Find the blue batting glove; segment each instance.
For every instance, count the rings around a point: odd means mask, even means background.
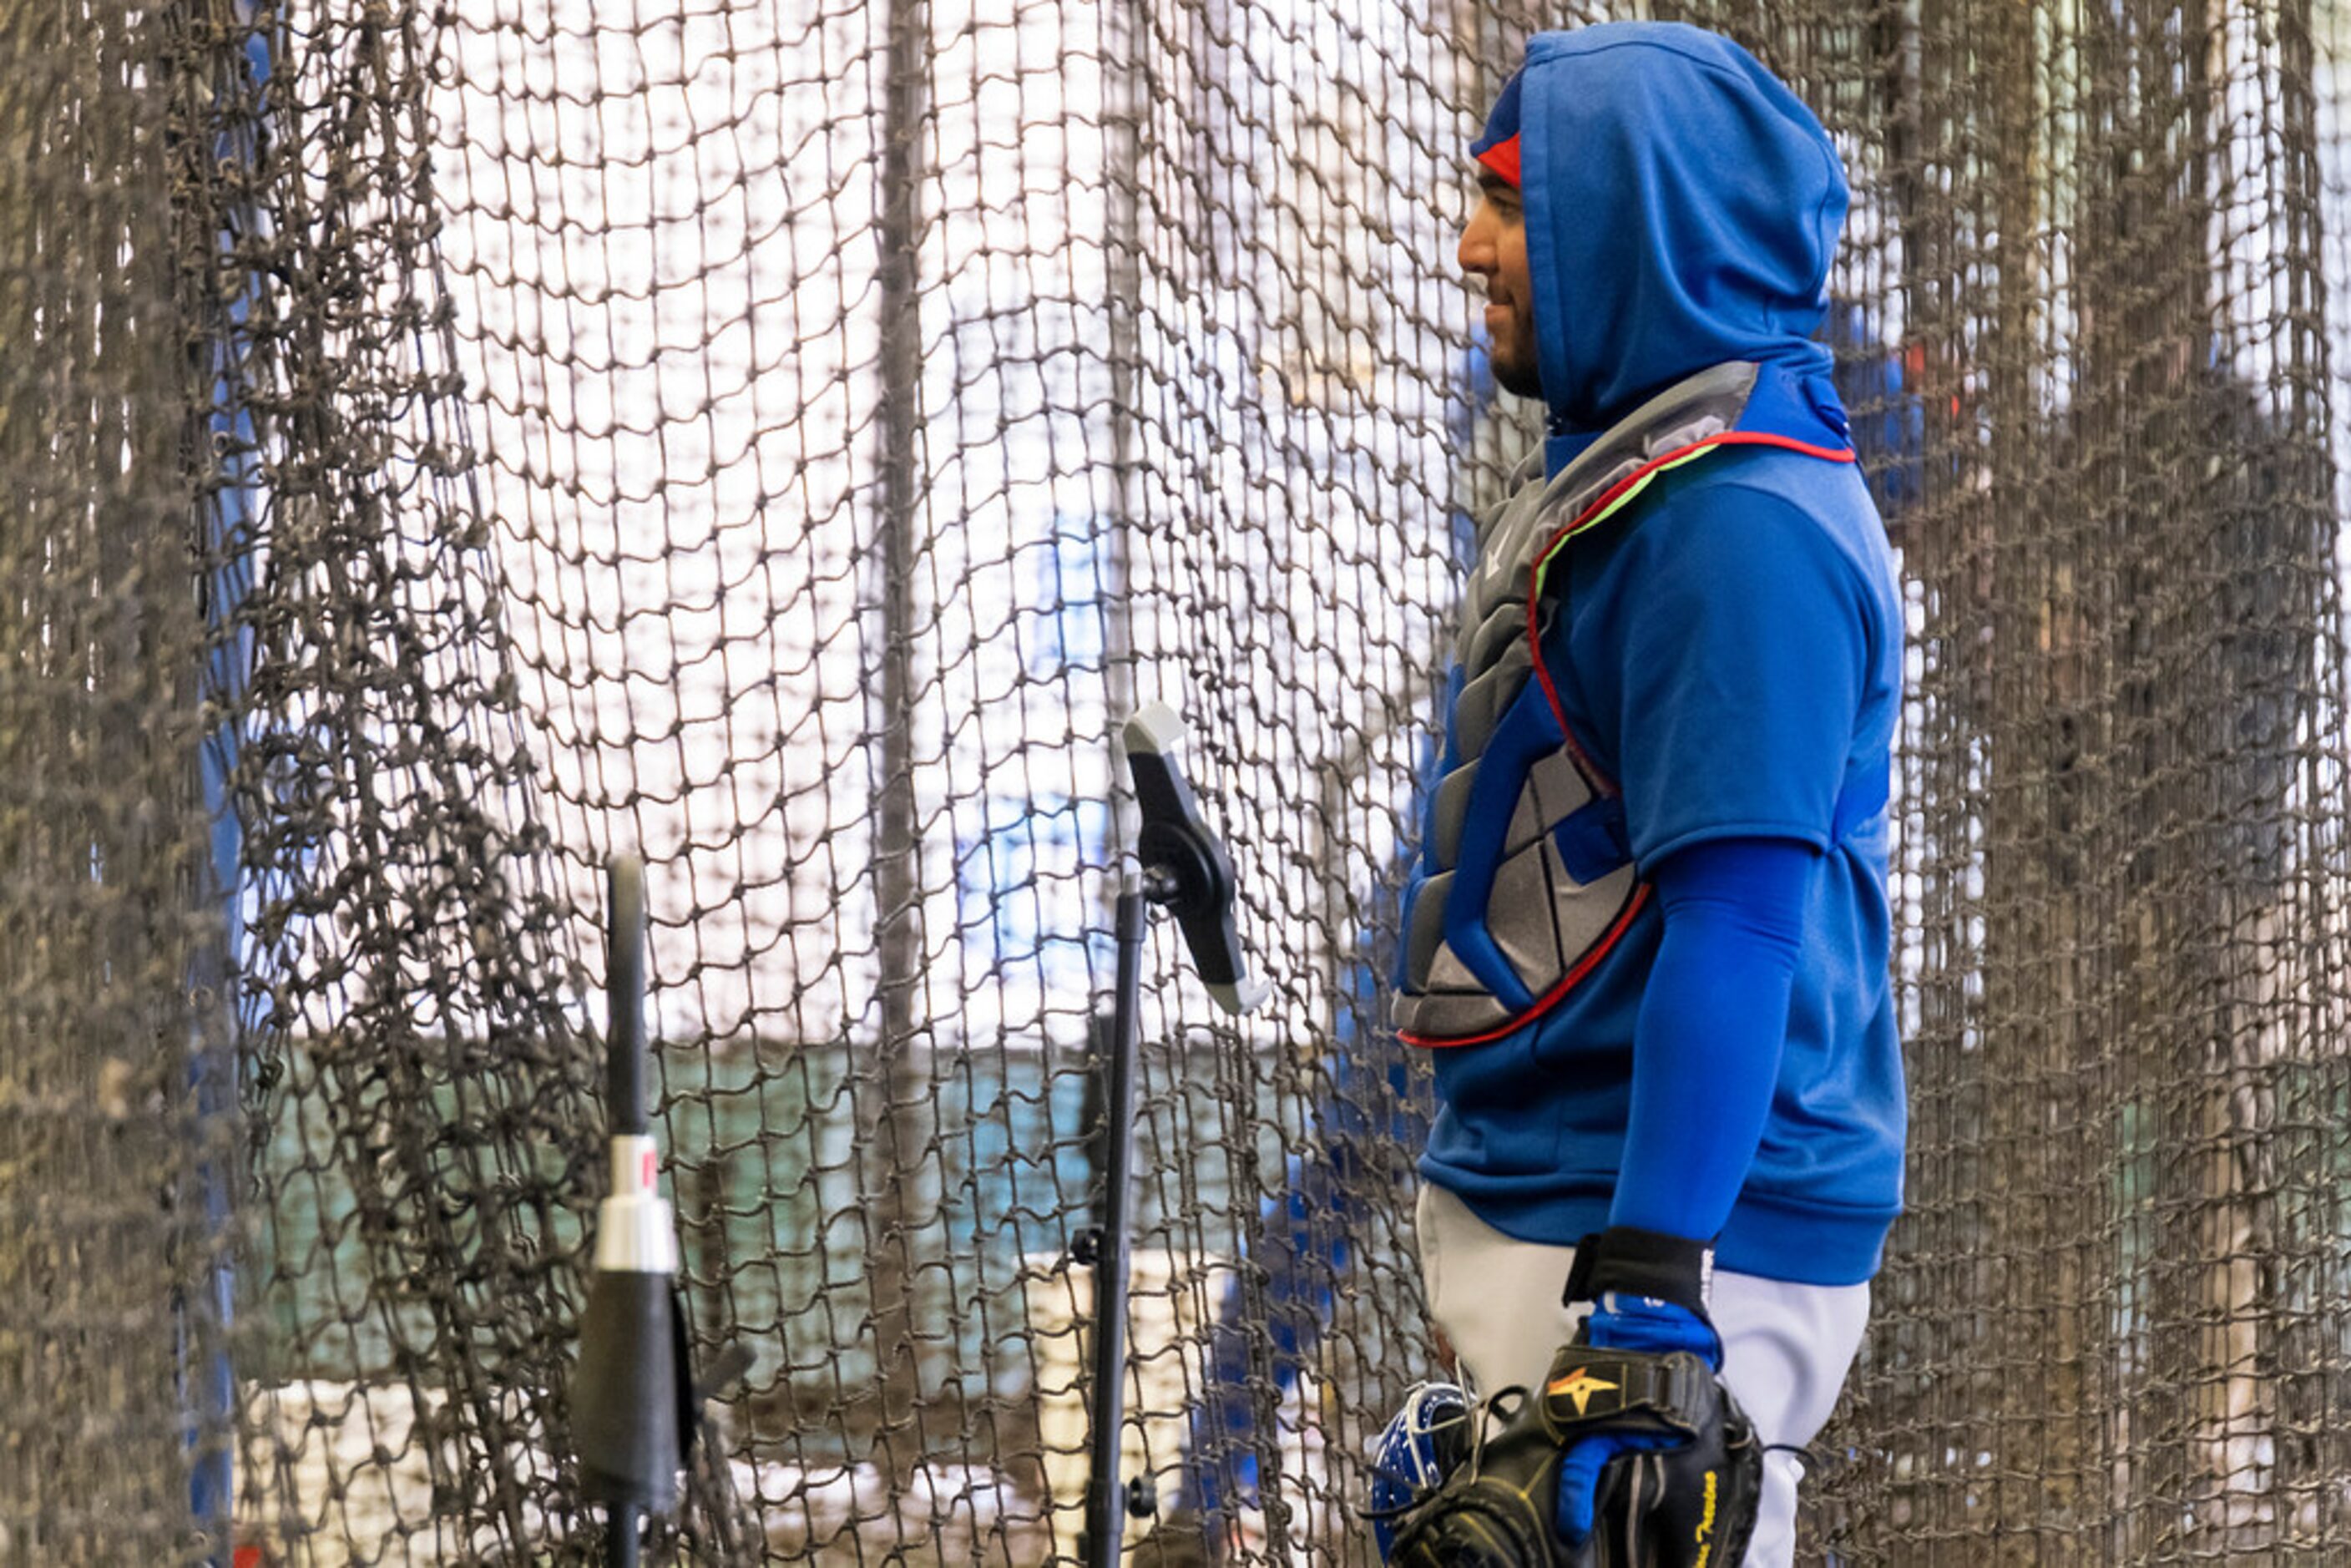
[[[1662,1355],[1683,1350],[1698,1355],[1719,1374],[1723,1356],[1720,1338],[1707,1318],[1674,1303],[1654,1298],[1612,1292],[1603,1298],[1585,1320],[1581,1339],[1593,1347],[1634,1351]]]
[[[1587,1318],[1578,1340],[1593,1347],[1661,1354],[1688,1351],[1719,1372],[1723,1353],[1719,1334],[1703,1316],[1662,1300],[1610,1293],[1603,1298]],[[1573,1446],[1562,1462],[1554,1523],[1568,1546],[1579,1552],[1588,1546],[1594,1531],[1597,1497],[1606,1467],[1620,1457],[1678,1446],[1677,1441],[1648,1433],[1593,1436]]]

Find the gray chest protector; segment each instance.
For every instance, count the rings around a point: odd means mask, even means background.
[[[1719,450],[1737,426],[1758,375],[1755,365],[1732,362],[1690,377],[1636,411],[1545,484],[1537,467],[1480,525],[1479,559],[1466,590],[1455,655],[1446,764],[1428,807],[1424,854],[1406,894],[1404,967],[1395,1020],[1405,1042],[1428,1047],[1471,1045],[1502,1038],[1541,1018],[1602,962],[1646,904],[1648,893],[1630,853],[1619,789],[1577,741],[1540,655],[1546,568],[1576,535],[1618,516],[1656,475]]]

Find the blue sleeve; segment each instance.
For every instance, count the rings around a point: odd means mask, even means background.
[[[1803,841],[1786,839],[1728,839],[1709,841],[1670,856],[1651,872],[1664,922],[1661,944],[1637,1016],[1628,1136],[1609,1223],[1710,1241],[1725,1224],[1753,1162],[1777,1082],[1808,896],[1820,854]]]
[[[1782,496],[1744,485],[1710,486],[1669,504],[1643,527],[1640,569],[1623,587],[1611,685],[1630,847],[1645,867],[1709,837],[1789,838],[1828,848],[1872,656],[1873,601],[1857,571],[1820,521]]]

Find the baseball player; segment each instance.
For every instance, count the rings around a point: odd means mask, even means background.
[[[1458,244],[1461,265],[1484,286],[1493,371],[1505,390],[1544,402],[1549,434],[1479,529],[1446,701],[1444,749],[1405,907],[1397,1026],[1433,1059],[1438,1110],[1422,1161],[1417,1242],[1433,1317],[1489,1433],[1480,1459],[1464,1463],[1459,1405],[1419,1396],[1384,1444],[1375,1518],[1394,1561],[1416,1563],[1790,1563],[1802,1449],[1827,1418],[1861,1339],[1886,1233],[1898,1209],[1906,1104],[1888,970],[1888,753],[1900,706],[1902,613],[1884,529],[1859,474],[1817,324],[1848,195],[1837,151],[1811,111],[1741,47],[1694,27],[1633,23],[1536,35],[1471,150],[1483,194]]]

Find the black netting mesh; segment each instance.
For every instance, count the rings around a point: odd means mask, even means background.
[[[1126,1468],[1196,1539],[1208,1520],[1249,1563],[1370,1563],[1363,1448],[1430,1360],[1407,1222],[1426,1077],[1384,1023],[1395,909],[1467,519],[1529,433],[1487,383],[1454,256],[1468,138],[1529,31],[1607,14],[1468,0],[873,0],[869,4],[41,0],[0,13],[0,1563],[594,1561],[564,1402],[602,1164],[601,868],[620,849],[649,859],[659,1112],[695,1343],[753,1353],[655,1554],[687,1562],[1073,1561],[1085,1465],[1089,1275],[1069,1249],[1100,1210],[1111,905],[1131,832],[1112,736],[1141,701],[1185,710],[1189,770],[1231,842],[1269,1006],[1238,1023],[1212,1007],[1166,931],[1147,949]],[[2347,508],[2346,17],[2314,0],[1798,0],[1668,6],[1645,10],[1726,26],[1795,84],[1840,141],[1856,193],[1828,329],[1903,571],[1912,646],[1896,808],[1898,988],[1915,1092],[1914,1155],[1869,1344],[1813,1469],[1810,1560],[1911,1564],[2351,1561],[2351,1076],[2338,538]]]

